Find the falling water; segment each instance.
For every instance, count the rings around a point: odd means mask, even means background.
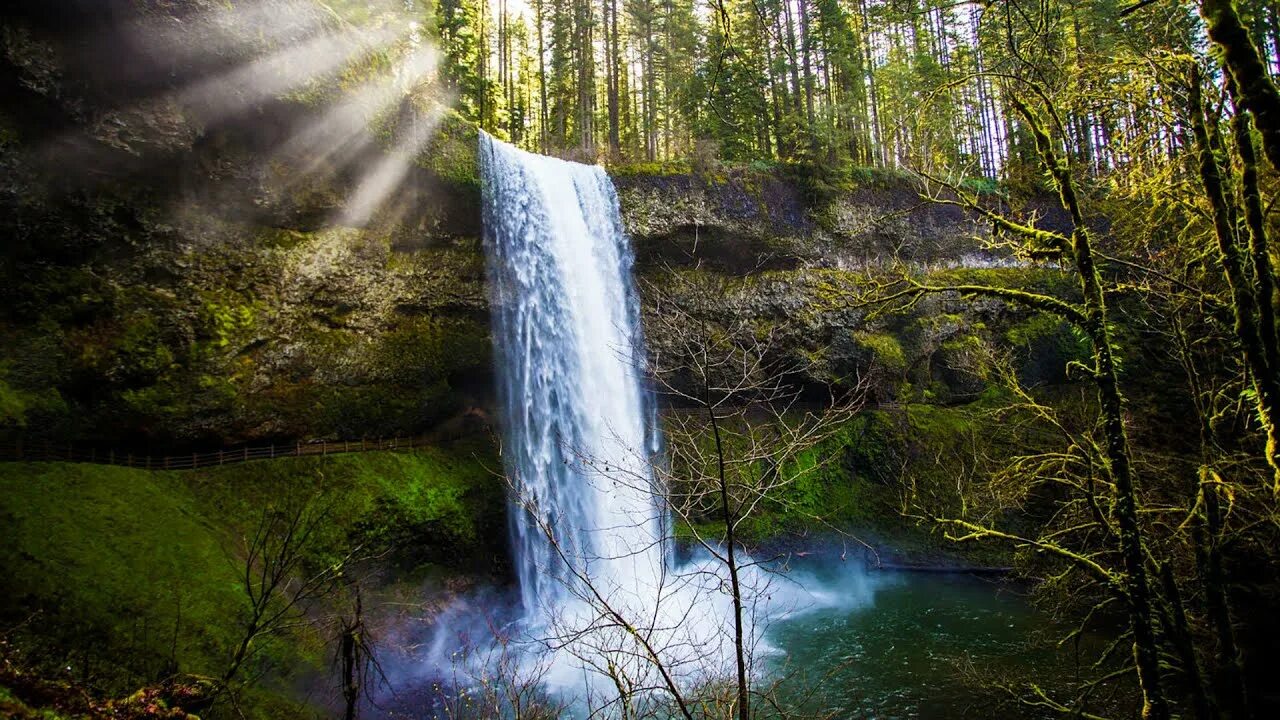
[[[511,621],[483,595],[459,599],[442,613],[426,646],[425,665],[465,686],[468,679],[513,694],[528,681],[552,691],[575,715],[597,717],[664,712],[665,703],[698,687],[716,692],[716,680],[733,677],[736,656],[733,605],[727,569],[714,549],[677,563],[670,548],[671,524],[656,470],[661,446],[652,396],[644,380],[644,350],[631,250],[622,225],[615,189],[603,169],[523,152],[482,132],[479,141],[485,232],[504,436],[503,457],[511,487],[510,534],[519,589],[518,620]],[[770,651],[764,639],[768,624],[803,609],[845,604],[848,592],[772,583],[772,575],[739,553],[745,601],[743,643],[749,662]],[[486,633],[498,641],[484,650]]]
[[[643,379],[644,352],[637,295],[632,275],[633,255],[623,228],[614,186],[601,168],[530,154],[482,133],[480,143],[485,227],[504,424],[504,460],[513,488],[510,526],[524,619],[534,635],[553,639],[561,654],[553,662],[551,682],[582,683],[583,667],[625,667],[633,682],[652,685],[653,653],[688,676],[705,677],[708,668],[726,661],[727,599],[716,567],[674,567],[667,540],[669,526],[652,466],[658,446],[652,399]],[[651,647],[639,647],[634,628],[646,637]]]
[[[499,385],[504,412],[506,466],[515,486],[511,528],[524,614],[535,619],[564,608],[577,573],[631,600],[648,601],[666,561],[662,514],[651,484],[652,404],[642,380],[643,349],[632,272],[633,256],[621,224],[616,193],[603,169],[524,152],[484,134],[479,146],[483,176],[485,237],[494,303],[494,333],[499,356]]]

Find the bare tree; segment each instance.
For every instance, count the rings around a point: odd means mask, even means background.
[[[263,509],[252,535],[244,537],[239,557],[241,568],[241,588],[247,600],[239,642],[231,652],[227,667],[219,679],[220,686],[228,692],[243,675],[245,667],[259,655],[266,640],[283,635],[309,623],[307,612],[312,603],[329,595],[342,577],[345,569],[358,555],[360,547],[353,548],[337,560],[317,567],[310,566],[306,557],[312,549],[318,529],[327,523],[328,511],[311,500],[288,497],[279,505],[271,505]]]
[[[744,627],[750,616],[751,590],[743,586],[743,571],[777,562],[777,557],[752,558],[743,554],[741,527],[767,508],[794,512],[787,490],[811,473],[817,473],[830,458],[806,465],[797,464],[800,457],[852,419],[865,401],[866,386],[860,377],[851,379],[838,394],[807,404],[797,380],[805,368],[784,353],[772,327],[762,333],[746,317],[718,323],[713,315],[722,313],[729,295],[726,279],[668,271],[663,287],[652,283],[646,288],[654,308],[649,332],[666,336],[671,355],[655,357],[652,374],[662,397],[688,408],[690,412],[668,412],[664,426],[669,457],[656,467],[668,506],[699,547],[728,571],[733,609],[737,712],[742,720],[751,717],[752,693],[750,688],[752,649]],[[714,532],[700,531],[700,521],[715,520]]]
[[[777,692],[781,678],[764,674],[760,642],[770,620],[770,596],[785,582],[785,557],[753,557],[744,544],[743,527],[767,513],[806,513],[794,505],[788,491],[808,475],[820,472],[835,454],[810,453],[857,413],[867,388],[860,378],[850,378],[838,395],[806,399],[797,362],[789,360],[772,333],[758,334],[747,320],[719,321],[715,311],[727,301],[728,286],[722,281],[671,272],[664,284],[645,287],[652,313],[646,331],[663,335],[664,353],[656,353],[648,369],[661,399],[672,407],[662,413],[666,452],[653,459],[645,448],[629,448],[629,459],[595,457],[588,448],[565,449],[588,481],[647,494],[669,516],[660,537],[647,538],[651,545],[627,549],[638,554],[686,538],[698,560],[690,563],[664,563],[653,583],[651,606],[639,603],[593,571],[593,559],[565,543],[560,519],[521,490],[519,477],[508,478],[519,505],[536,523],[552,547],[573,604],[541,629],[540,642],[554,652],[567,652],[604,681],[587,687],[592,714],[620,717],[751,718],[766,709],[785,717],[796,713]],[[715,618],[727,627],[697,627],[709,620],[705,608],[726,603],[729,612]],[[828,522],[808,514],[809,522]]]

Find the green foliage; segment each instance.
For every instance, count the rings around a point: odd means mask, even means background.
[[[460,560],[490,543],[501,542],[502,513],[504,489],[496,470],[501,467],[490,446],[475,441],[448,449],[429,448],[405,453],[357,453],[324,457],[291,458],[207,469],[182,474],[209,515],[229,519],[234,526],[247,531],[246,521],[254,521],[257,509],[289,494],[318,497],[330,521],[316,545],[314,562],[324,562],[351,545],[364,545],[376,552],[396,550],[423,557],[422,550],[447,553],[438,557]]]
[[[662,161],[617,163],[608,165],[609,174],[616,177],[656,177],[689,175],[694,171],[687,161],[677,160],[666,160]]]
[[[101,672],[104,681],[124,691],[132,678],[156,676],[174,662],[190,672],[217,673],[241,599],[236,591],[236,576],[227,556],[227,539],[200,516],[194,499],[178,477],[105,466],[48,464],[7,464],[0,467],[0,514],[8,536],[0,552],[0,569],[19,594],[0,599],[0,615],[12,626],[34,611],[31,628],[39,634],[49,662],[70,665],[73,672]],[[83,667],[84,656],[98,659],[99,667]]]
[[[965,179],[960,183],[960,187],[980,195],[991,195],[1000,194],[1001,190],[998,179],[986,177],[970,177]]]
[[[200,318],[197,324],[197,331],[207,344],[209,350],[220,350],[226,348],[233,340],[252,330],[254,326],[254,309],[252,305],[236,303],[234,299],[228,302],[211,292],[201,306]]]
[[[469,121],[455,110],[450,109],[445,112],[425,151],[418,156],[418,163],[440,177],[476,193],[474,208],[479,208],[479,171],[477,155],[478,141],[478,128],[474,122]]]
[[[857,332],[855,337],[859,345],[871,353],[873,363],[891,372],[899,373],[907,369],[907,358],[899,341],[894,335],[886,333]]]
[[[0,360],[0,429],[13,428],[27,428],[29,415],[39,414],[46,416],[65,413],[68,408],[55,388],[44,387],[31,390],[9,383],[9,364]]]
[[[866,187],[881,189],[914,189],[918,184],[918,178],[906,171],[898,168],[885,168],[870,166],[853,166],[843,170],[842,176],[846,178],[849,188]]]
[[[445,448],[259,461],[186,472],[152,472],[108,466],[56,463],[0,465],[0,521],[6,529],[6,541],[0,545],[0,570],[16,592],[0,597],[0,618],[6,627],[23,627],[14,637],[32,660],[47,668],[65,668],[118,695],[175,671],[218,676],[238,638],[237,621],[246,601],[239,584],[241,543],[253,533],[262,509],[305,498],[326,520],[304,552],[304,570],[330,564],[355,548],[412,569],[424,563],[490,566],[503,541],[505,497],[492,448],[483,442]],[[330,652],[308,629],[266,644],[265,665],[282,680],[325,672]],[[261,688],[245,700],[268,716],[299,717],[302,709]]]
[[[27,406],[26,398],[7,383],[4,379],[0,377],[0,426],[8,426],[12,425],[21,426],[25,425],[25,418]]]
[[[1006,331],[1005,338],[1010,344],[1018,346],[1029,347],[1057,334],[1065,323],[1060,319],[1048,314],[1036,314]]]

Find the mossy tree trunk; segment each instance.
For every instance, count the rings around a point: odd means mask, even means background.
[[[1194,496],[1191,541],[1199,583],[1203,591],[1206,616],[1217,643],[1216,682],[1210,686],[1215,690],[1208,702],[1216,702],[1211,711],[1223,709],[1233,718],[1246,718],[1248,705],[1242,665],[1229,606],[1226,577],[1222,564],[1222,548],[1224,536],[1221,502],[1223,482],[1213,469],[1215,462],[1214,448],[1219,446],[1212,420],[1215,391],[1206,387],[1196,365],[1189,335],[1180,325],[1176,331],[1179,352],[1188,381],[1188,387],[1195,406],[1199,432],[1200,469],[1192,490]],[[1171,579],[1163,579],[1166,586]]]
[[[1195,538],[1197,564],[1205,594],[1206,611],[1217,641],[1217,670],[1221,694],[1231,718],[1248,718],[1248,703],[1241,660],[1228,603],[1227,583],[1222,561],[1223,529],[1223,511],[1221,505],[1222,483],[1209,472],[1201,482],[1204,501],[1202,519],[1203,527],[1197,528]]]
[[[1025,252],[1032,257],[1055,256],[1075,266],[1081,294],[1080,301],[1065,300],[1045,293],[988,285],[926,285],[904,277],[909,288],[875,300],[880,304],[928,293],[949,292],[1005,299],[1041,311],[1054,313],[1078,328],[1088,338],[1092,351],[1091,377],[1098,393],[1102,459],[1113,486],[1110,519],[1098,521],[1114,528],[1115,554],[1120,560],[1121,570],[1116,573],[1084,555],[1048,542],[1041,542],[961,520],[934,518],[967,531],[960,539],[1000,538],[1054,553],[1108,585],[1125,602],[1133,640],[1134,665],[1142,698],[1142,717],[1148,720],[1167,720],[1172,716],[1161,682],[1160,641],[1153,613],[1157,603],[1149,575],[1130,445],[1124,416],[1125,404],[1120,388],[1115,350],[1111,335],[1103,280],[1068,158],[1060,152],[1038,115],[1011,89],[1006,95],[1033,140],[1036,154],[1057,189],[1060,203],[1072,219],[1069,235],[1013,221],[988,207],[960,187],[922,173],[927,180],[939,184],[956,199],[933,197],[934,202],[962,206],[1026,242]],[[1050,97],[1037,84],[1025,83],[1044,105],[1057,129],[1065,128]]]
[[[1273,166],[1280,172],[1280,92],[1270,77],[1266,63],[1242,21],[1233,0],[1201,0],[1200,13],[1206,24],[1209,37],[1219,52],[1224,68],[1238,87],[1242,106],[1253,114],[1264,141],[1265,152]]]
[[[1083,327],[1093,346],[1093,376],[1098,393],[1108,468],[1115,490],[1114,519],[1118,531],[1131,629],[1134,637],[1133,656],[1143,699],[1142,717],[1150,720],[1166,720],[1171,714],[1161,686],[1158,642],[1152,616],[1152,594],[1146,568],[1146,555],[1143,545],[1128,437],[1123,414],[1124,410],[1109,327],[1102,279],[1096,266],[1091,236],[1083,215],[1068,161],[1060,155],[1034,112],[1015,95],[1010,95],[1013,107],[1028,125],[1041,161],[1053,179],[1063,206],[1070,214],[1073,225],[1068,252],[1076,267],[1082,293]]]
[[[1258,417],[1266,436],[1266,459],[1272,469],[1274,489],[1280,493],[1280,420],[1277,416],[1280,405],[1280,368],[1277,364],[1276,331],[1272,300],[1274,285],[1257,182],[1256,158],[1246,116],[1238,114],[1234,121],[1237,145],[1244,167],[1242,178],[1246,224],[1250,238],[1250,255],[1253,265],[1251,274],[1247,272],[1238,237],[1235,208],[1230,201],[1206,118],[1201,93],[1202,80],[1198,68],[1193,71],[1190,83],[1190,118],[1197,149],[1196,158],[1197,171],[1210,204],[1220,263],[1230,291],[1235,334],[1242,346],[1242,352],[1253,386]],[[1236,96],[1242,92],[1238,85],[1230,82]]]

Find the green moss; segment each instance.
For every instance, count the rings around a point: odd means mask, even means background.
[[[229,518],[234,525],[241,525],[239,518],[255,519],[257,509],[291,492],[321,498],[332,522],[317,546],[316,562],[355,543],[383,550],[416,548],[415,553],[430,552],[448,553],[429,560],[443,564],[461,560],[502,535],[504,491],[499,475],[500,463],[487,443],[476,442],[447,449],[427,448],[405,453],[356,453],[323,457],[302,457],[213,468],[182,474],[210,516]]]
[[[984,345],[982,338],[977,334],[964,334],[957,337],[946,340],[942,345],[943,350],[953,354],[966,353],[981,349]],[[973,330],[980,331],[982,328],[975,325]]]
[[[1071,275],[1050,268],[1030,267],[958,267],[932,272],[925,276],[924,280],[931,285],[963,284],[988,285],[998,287],[1023,289],[1050,293],[1063,297],[1072,297],[1078,290],[1077,284]]]
[[[313,568],[330,563],[355,548],[403,566],[481,564],[491,567],[504,539],[505,501],[493,449],[484,443],[395,453],[371,453],[261,461],[186,472],[154,472],[99,465],[50,463],[0,465],[0,522],[7,534],[0,548],[0,568],[11,591],[0,598],[0,619],[6,627],[23,627],[16,639],[39,664],[52,668],[67,667],[117,696],[174,671],[217,676],[225,667],[245,604],[237,566],[242,537],[251,536],[264,508],[304,497],[324,516],[324,525],[305,550],[304,567]],[[313,631],[303,630],[266,645],[264,661],[285,688],[290,678],[325,673],[330,651]],[[263,717],[301,717],[304,709],[276,692],[260,688],[247,697]]]
[[[1063,367],[1071,361],[1085,362],[1092,357],[1091,345],[1078,328],[1053,315],[1042,313],[1033,315],[1011,327],[1004,333],[1004,340],[1011,345],[1020,349],[1029,360],[1037,359],[1041,362],[1052,362]]]
[[[288,250],[309,242],[314,238],[314,234],[297,230],[285,228],[263,228],[252,241],[258,246],[283,250]]]
[[[885,333],[858,332],[855,336],[859,345],[871,353],[874,363],[892,372],[903,372],[907,366],[907,359],[901,345],[895,336]]]
[[[674,176],[686,176],[693,173],[693,169],[687,161],[675,160],[665,161],[618,163],[608,165],[608,171],[611,176],[618,177],[651,177]]]
[[[0,567],[10,587],[21,590],[0,600],[0,615],[11,621],[35,611],[34,623],[49,645],[63,649],[74,671],[102,672],[108,683],[155,675],[173,660],[189,672],[216,674],[241,602],[232,565],[227,560],[226,537],[197,511],[195,499],[178,476],[105,466],[54,464],[11,464],[0,467],[0,514],[8,536],[0,553]],[[84,657],[96,657],[99,662],[114,656],[117,667],[82,668]]]
[[[419,164],[442,178],[478,192],[479,188],[478,145],[478,127],[451,108],[446,111],[431,141],[418,159]]]

